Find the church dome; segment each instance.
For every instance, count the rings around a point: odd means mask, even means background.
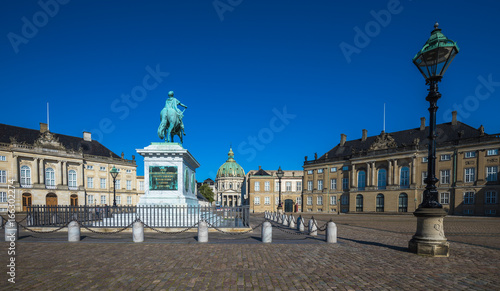
[[[232,148],[230,148],[227,161],[219,168],[217,174],[217,178],[226,177],[242,177],[242,179],[245,175],[243,168],[234,160],[234,154],[232,150]]]

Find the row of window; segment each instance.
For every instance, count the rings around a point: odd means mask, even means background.
[[[271,197],[267,196],[265,196],[264,199],[264,205],[271,205]],[[255,196],[254,199],[254,205],[260,205],[261,200],[259,196]],[[296,197],[296,203],[299,205],[301,205],[302,201],[301,197]],[[278,205],[279,203],[279,197],[275,197],[275,205]]]
[[[292,191],[292,182],[288,181],[286,182],[285,183],[285,191],[290,192]],[[271,182],[268,181],[264,182],[264,191],[268,192],[271,191],[270,188],[270,183]],[[302,191],[302,183],[301,181],[297,181],[296,184],[296,190],[294,191]],[[256,182],[258,181],[254,182],[254,191],[260,191],[260,182]],[[275,191],[279,191],[279,182],[276,182],[275,185]]]
[[[236,184],[234,189],[237,190],[240,188],[240,183],[238,183]],[[220,183],[221,187],[221,190],[224,190],[225,188],[225,183]],[[228,189],[233,189],[233,185],[230,181],[229,183],[229,185]]]
[[[93,165],[88,165],[87,164],[86,169],[91,170],[95,169]],[[102,166],[100,166],[100,171],[106,171],[106,167]],[[130,169],[126,169],[126,173],[132,173],[132,170]],[[121,172],[121,169],[120,168],[116,168],[118,172]]]
[[[87,177],[87,188],[94,188],[94,177]],[[100,188],[102,189],[106,189],[107,179],[105,178],[100,178]],[[126,190],[132,190],[132,181],[130,180],[126,180]],[[121,181],[120,179],[116,179],[115,182],[115,188],[117,189],[121,189]],[[139,186],[140,186],[139,190],[144,190],[144,183],[143,181],[139,181]]]
[[[402,167],[400,175],[400,188],[408,188],[410,184],[410,175],[408,167]],[[488,166],[486,169],[486,181],[491,182],[498,181],[498,166]],[[381,168],[378,172],[378,176],[377,183],[378,189],[386,189],[387,183],[387,171]],[[467,183],[475,181],[475,168],[466,168],[464,171],[464,181]],[[358,190],[364,190],[366,185],[366,175],[365,171],[359,171],[357,184]],[[440,184],[450,184],[450,170],[440,170]],[[337,179],[330,179],[330,190],[337,190]],[[343,190],[348,190],[348,178],[343,178]],[[317,190],[323,190],[323,180],[317,180]],[[425,181],[427,177],[427,173],[425,170],[422,174],[422,184],[426,184]],[[308,181],[308,191],[313,191],[313,181]]]
[[[90,205],[97,204],[98,202],[98,196],[91,195],[87,195],[87,204]],[[102,205],[107,204],[107,196],[105,195],[100,195],[100,204]],[[118,205],[122,204],[121,197],[122,196],[118,195],[116,197],[116,204]],[[126,203],[127,205],[131,205],[132,203],[132,198],[131,196],[127,196],[127,200]],[[110,203],[111,205],[113,201],[110,201]]]

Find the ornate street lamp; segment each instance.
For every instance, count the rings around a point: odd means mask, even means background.
[[[117,169],[116,169],[114,165],[113,167],[110,171],[110,173],[113,179],[113,186],[114,190],[113,195],[113,207],[116,207],[116,178],[119,173]]]
[[[444,36],[436,23],[430,37],[422,48],[412,60],[422,74],[430,88],[426,99],[430,104],[429,110],[430,114],[429,126],[428,165],[427,178],[425,179],[426,187],[423,194],[423,200],[414,214],[417,218],[417,231],[409,243],[409,251],[420,255],[435,256],[449,256],[449,244],[444,236],[443,219],[447,213],[443,210],[442,206],[438,201],[438,192],[435,184],[438,180],[435,174],[436,148],[436,124],[437,100],[442,96],[438,91],[438,85],[451,62],[459,51],[457,44]]]
[[[283,211],[283,207],[281,197],[281,179],[284,175],[284,173],[279,165],[279,168],[276,174],[279,180],[279,203],[277,208],[277,212],[280,213],[284,212]]]

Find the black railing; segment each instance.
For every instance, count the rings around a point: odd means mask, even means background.
[[[244,228],[249,227],[249,206],[235,207],[191,206],[119,206],[115,207],[111,206],[35,206],[27,206],[27,226],[48,227],[58,227],[63,226],[70,222],[75,220],[87,227],[110,228],[118,227],[122,228],[128,226],[138,219],[148,226],[158,228],[185,228],[195,226],[199,221],[204,220],[208,222],[211,227],[226,228]]]

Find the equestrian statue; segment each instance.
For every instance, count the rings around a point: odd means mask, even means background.
[[[183,104],[174,97],[174,92],[170,91],[164,107],[161,111],[160,118],[161,116],[161,122],[158,129],[158,135],[160,139],[165,139],[166,142],[172,142],[175,135],[179,136],[181,145],[183,142],[183,135],[186,135],[184,131],[183,114],[187,106]],[[185,108],[183,111],[179,110],[177,106],[180,106]]]

